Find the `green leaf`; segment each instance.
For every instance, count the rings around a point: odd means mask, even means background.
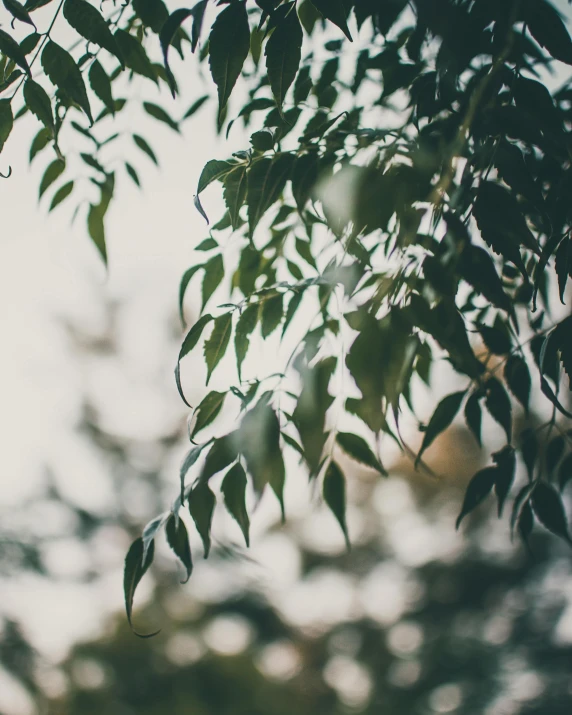
[[[43,69],[50,80],[57,88],[67,94],[69,98],[81,107],[93,126],[93,119],[86,89],[81,72],[73,58],[67,51],[51,40],[49,40],[43,49],[41,60]]]
[[[292,416],[292,421],[299,433],[304,450],[304,457],[310,469],[311,477],[316,474],[321,462],[322,453],[327,437],[324,430],[326,413],[334,400],[328,391],[329,382],[336,366],[336,358],[330,357],[319,362],[314,366],[302,371],[303,385]]]
[[[155,34],[159,34],[162,28],[169,15],[167,8],[163,0],[132,0],[132,4],[134,12],[144,24],[152,29]]]
[[[126,171],[137,187],[141,187],[141,185],[139,177],[136,171],[133,166],[129,163],[125,161],[125,167]]]
[[[134,631],[132,623],[132,615],[133,601],[136,589],[139,583],[153,561],[154,553],[154,542],[152,541],[144,556],[143,539],[138,537],[132,544],[126,556],[124,568],[124,590],[126,613],[129,624],[135,634],[140,637],[147,638],[156,635],[159,631],[149,634],[143,635]]]
[[[295,2],[291,2],[281,7],[283,16],[267,42],[265,50],[267,74],[274,97],[279,108],[282,106],[287,92],[295,78],[300,64],[303,34],[296,10]]]
[[[226,396],[227,392],[222,392],[210,391],[205,397],[198,406],[196,412],[196,421],[191,433],[191,439],[194,439],[195,435],[214,421],[222,409]]]
[[[42,36],[37,32],[33,32],[22,40],[20,43],[20,46],[25,55],[31,54],[36,47]]]
[[[537,42],[549,52],[552,57],[568,64],[572,64],[572,41],[564,24],[558,12],[550,3],[543,0],[538,0],[534,2],[526,2],[525,7],[525,21],[531,34]]]
[[[217,87],[219,103],[219,118],[226,106],[233,88],[240,74],[249,51],[250,43],[250,33],[245,1],[232,3],[220,12],[211,29],[209,40],[209,65],[212,77]]]
[[[88,76],[90,85],[94,93],[103,103],[108,110],[113,114],[115,113],[115,103],[112,94],[111,82],[107,74],[98,60],[95,60],[91,65]]]
[[[133,36],[121,29],[117,29],[113,35],[125,65],[134,72],[143,76],[157,83],[157,75],[155,70],[141,43]]]
[[[207,483],[210,478],[227,467],[238,458],[238,454],[236,441],[237,441],[236,433],[231,433],[215,440],[207,456],[199,479],[201,483]]]
[[[524,359],[520,356],[515,354],[510,356],[505,364],[504,371],[504,377],[511,392],[523,406],[528,413],[528,408],[531,389],[531,378],[529,369]]]
[[[514,481],[516,465],[515,451],[512,447],[507,445],[502,449],[492,455],[493,459],[497,466],[497,470],[495,478],[495,490],[498,501],[498,514],[499,518],[502,516],[503,506]]]
[[[193,14],[192,10],[185,8],[181,8],[172,12],[162,26],[159,37],[162,50],[166,73],[173,97],[175,97],[176,91],[176,84],[175,79],[169,65],[168,58],[168,53],[170,45],[175,35],[184,21]]]
[[[471,394],[466,403],[464,412],[467,425],[480,446],[482,446],[481,434],[482,418],[482,412],[479,401],[481,396],[479,392],[475,392]]]
[[[199,340],[204,329],[209,322],[213,320],[212,316],[207,314],[202,316],[192,327],[187,334],[181,346],[178,358],[179,362],[195,347]]]
[[[509,397],[501,383],[495,378],[490,378],[485,384],[486,395],[485,402],[486,408],[493,418],[496,421],[502,426],[505,431],[507,438],[507,442],[511,443],[512,425],[512,409]]]
[[[214,322],[214,327],[210,337],[205,343],[204,348],[204,354],[208,370],[206,383],[208,384],[214,370],[224,355],[229,344],[232,327],[232,317],[231,313],[226,313],[216,318]]]
[[[282,338],[294,317],[303,299],[304,295],[301,291],[298,293],[293,293],[288,305],[285,318],[282,329]]]
[[[74,186],[74,180],[68,182],[59,188],[54,195],[48,210],[50,212],[53,210],[61,203],[72,193]]]
[[[326,471],[323,484],[323,497],[325,502],[337,520],[343,532],[348,550],[351,548],[346,521],[346,486],[345,477],[339,466],[333,461],[331,461]]]
[[[512,311],[512,303],[509,297],[504,291],[502,282],[497,273],[493,259],[483,248],[469,244],[464,248],[459,261],[459,269],[463,279],[495,306],[507,312]]]
[[[229,212],[231,224],[233,229],[239,228],[240,220],[239,212],[246,198],[247,190],[247,165],[240,165],[226,174],[224,178],[224,199]]]
[[[50,98],[42,86],[30,78],[25,82],[23,92],[25,101],[30,110],[45,126],[53,132],[55,128]]]
[[[548,442],[545,453],[546,468],[546,472],[549,477],[551,477],[553,472],[564,453],[565,439],[563,435],[557,435]]]
[[[314,152],[301,155],[297,158],[293,168],[292,179],[292,191],[299,212],[303,211],[310,197],[318,178],[318,167],[319,163],[317,154]]]
[[[510,352],[512,345],[509,334],[504,326],[497,325],[490,327],[492,326],[481,325],[479,327],[479,331],[484,342],[489,351],[497,355],[505,355]]]
[[[91,204],[89,209],[87,221],[89,234],[105,263],[107,262],[107,253],[105,237],[105,230],[104,219],[113,195],[114,187],[114,174],[107,174],[104,183],[100,184],[101,192],[101,198],[99,204]]]
[[[280,197],[290,173],[293,159],[292,155],[288,153],[281,153],[272,158],[262,158],[256,161],[251,165],[248,176],[247,200],[250,235],[252,236],[257,225],[268,208]]]
[[[95,7],[85,0],[65,0],[63,8],[63,14],[68,23],[84,38],[90,42],[106,50],[110,53],[114,55],[123,63],[122,57],[116,41],[109,28],[107,23],[101,14]]]
[[[251,474],[254,488],[257,493],[261,494],[267,484],[271,486],[279,501],[283,520],[284,514],[283,494],[285,479],[285,468],[280,445],[280,425],[278,417],[272,408],[261,399],[255,407],[246,413],[243,418],[238,433],[237,442],[246,462],[247,471]]]
[[[165,530],[168,544],[176,555],[181,561],[186,569],[186,577],[183,583],[187,582],[191,575],[193,568],[192,558],[187,529],[183,521],[171,515],[166,524]]]
[[[511,539],[514,535],[514,532],[519,522],[523,510],[529,502],[531,494],[535,487],[535,483],[529,483],[520,490],[514,501],[511,516],[510,523]]]
[[[2,0],[4,6],[10,13],[14,18],[32,26],[36,29],[36,27],[27,10],[22,3],[17,0]]]
[[[193,116],[203,105],[209,98],[209,95],[203,95],[196,100],[189,108],[185,113],[181,119],[184,120]]]
[[[44,149],[53,138],[52,132],[50,132],[47,128],[43,127],[36,135],[32,141],[30,149],[29,160],[31,164],[36,155]]]
[[[198,45],[202,28],[204,16],[208,0],[200,0],[193,8],[193,20],[191,34],[191,50],[194,54]]]
[[[339,445],[352,459],[377,471],[384,476],[387,476],[387,472],[384,468],[367,443],[362,437],[352,433],[342,432],[338,432],[336,436],[336,440]]]
[[[553,486],[544,482],[537,482],[531,496],[531,504],[535,515],[540,523],[551,532],[563,539],[572,545],[572,541],[569,536],[567,519],[561,497]]]
[[[324,17],[340,28],[349,40],[352,41],[352,37],[348,28],[347,21],[350,5],[343,0],[312,0],[312,3],[315,7]]]
[[[416,464],[418,464],[423,453],[444,430],[451,425],[460,408],[462,402],[466,394],[465,390],[448,395],[441,400],[434,412],[425,431],[422,445],[416,460]]]
[[[183,274],[180,285],[179,292],[179,310],[181,321],[185,326],[184,313],[184,299],[187,288],[192,278],[198,271],[204,267],[202,263],[191,267]]]
[[[214,510],[216,503],[216,499],[214,494],[211,490],[206,481],[200,481],[190,491],[188,500],[189,510],[204,546],[204,559],[208,558],[211,545],[211,541],[210,534]]]
[[[532,481],[534,468],[538,452],[538,443],[536,433],[533,429],[527,428],[522,431],[520,437],[520,445],[523,458],[527,471],[529,480]]]
[[[274,139],[272,133],[268,130],[264,129],[253,133],[250,138],[250,142],[256,151],[264,152],[272,150],[274,146]]]
[[[223,179],[228,173],[234,169],[236,165],[226,161],[215,160],[211,160],[206,163],[199,178],[197,189],[197,195],[203,192],[213,181]]]
[[[238,524],[244,537],[247,548],[249,545],[249,531],[250,523],[245,501],[246,488],[247,484],[247,476],[243,468],[240,463],[235,463],[225,475],[220,488],[224,498],[224,503],[227,510],[232,517]]]
[[[8,33],[1,29],[0,30],[0,52],[12,60],[23,69],[31,77],[31,72],[24,52],[19,45]]]
[[[56,159],[50,163],[46,169],[41,180],[39,190],[39,197],[40,199],[45,192],[61,175],[64,171],[66,166],[65,162],[59,159]]]
[[[572,454],[568,454],[561,463],[558,472],[558,479],[559,487],[561,491],[565,488],[567,484],[572,478]]]
[[[150,102],[144,102],[143,107],[148,114],[155,119],[164,123],[179,134],[180,131],[178,123],[174,121],[162,107]]]
[[[270,336],[279,325],[283,316],[283,293],[278,294],[267,298],[263,301],[261,309],[261,330],[262,338],[265,339]]]
[[[158,166],[158,162],[157,158],[155,154],[145,139],[137,134],[133,134],[133,139],[138,148],[142,151]]]
[[[458,529],[464,517],[472,511],[483,502],[490,493],[496,482],[498,471],[498,467],[486,467],[475,474],[470,481],[467,487],[461,512],[456,522],[456,528]]]
[[[0,152],[1,152],[12,130],[14,121],[12,109],[10,101],[6,99],[2,99],[0,102]]]
[[[235,334],[235,348],[237,363],[237,368],[240,382],[242,381],[241,368],[248,351],[250,336],[256,327],[258,320],[258,316],[259,308],[258,304],[252,304],[247,306],[238,319]]]

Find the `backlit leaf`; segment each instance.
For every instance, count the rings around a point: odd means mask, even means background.
[[[283,15],[277,26],[272,33],[266,45],[265,52],[267,73],[271,88],[278,107],[282,106],[287,92],[295,78],[300,64],[303,34],[296,10],[295,2],[291,2],[281,7]]]
[[[202,285],[202,296],[201,313],[210,298],[219,286],[225,275],[224,270],[223,258],[221,254],[217,254],[211,258],[208,262],[204,264],[204,268],[205,272]]]
[[[154,542],[151,543],[144,557],[143,541],[142,538],[137,538],[132,544],[126,556],[124,568],[124,591],[126,611],[129,624],[133,631],[132,620],[132,615],[133,601],[136,589],[142,578],[152,563],[154,555]],[[145,638],[155,636],[157,632],[145,635],[140,634],[134,631],[139,636]]]
[[[247,482],[247,477],[243,468],[240,463],[236,463],[227,473],[224,478],[221,485],[221,491],[223,495],[226,509],[238,524],[242,532],[247,546],[249,546],[249,531],[250,523],[245,501],[245,497]]]
[[[224,403],[227,392],[221,392],[211,391],[203,399],[197,408],[196,413],[196,421],[191,434],[192,440],[198,432],[206,427],[214,421],[220,412]]]
[[[228,346],[232,329],[232,317],[231,313],[227,313],[215,318],[213,330],[209,339],[205,342],[204,349],[204,353],[208,371],[206,383],[208,383],[214,370],[224,355]]]
[[[377,471],[384,476],[387,476],[387,473],[365,440],[361,437],[352,433],[344,432],[338,432],[335,439],[345,453],[349,455],[352,459]]]
[[[339,27],[350,41],[353,41],[347,24],[347,20],[349,12],[349,4],[344,0],[311,0],[316,9],[327,19]]]
[[[496,481],[498,472],[498,467],[486,467],[475,474],[472,478],[467,487],[462,507],[461,512],[456,522],[456,528],[458,529],[464,517],[481,504],[490,493]]]
[[[323,497],[325,502],[336,518],[343,532],[348,550],[350,549],[350,544],[346,520],[346,482],[345,477],[339,466],[334,461],[330,461],[324,478],[323,487]]]
[[[49,129],[53,131],[55,129],[51,103],[49,96],[41,85],[29,78],[25,83],[23,92],[26,103],[31,112]]]
[[[168,544],[186,568],[186,577],[183,584],[190,578],[193,567],[192,558],[188,534],[185,524],[181,519],[177,519],[172,514],[166,524],[165,530]]]
[[[443,431],[449,427],[460,409],[461,404],[466,394],[465,390],[448,395],[442,399],[435,410],[426,428],[421,448],[415,462],[418,463],[423,453]]]
[[[572,544],[568,531],[568,526],[566,514],[561,497],[553,486],[545,482],[537,482],[531,497],[531,504],[535,515],[540,523],[551,532],[568,542]]]
[[[208,558],[211,545],[211,541],[210,532],[216,499],[214,494],[206,481],[200,481],[191,489],[188,499],[189,510],[199,534],[202,540],[204,549],[204,559]]]

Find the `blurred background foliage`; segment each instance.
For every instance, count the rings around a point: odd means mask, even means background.
[[[54,658],[35,643],[26,625],[3,608],[0,653],[4,681],[15,695],[11,710],[5,694],[0,700],[1,715],[30,712],[58,715],[192,713],[196,715],[258,715],[370,713],[568,714],[572,700],[572,576],[567,545],[535,530],[529,548],[509,543],[508,525],[484,509],[472,514],[464,536],[452,530],[465,485],[480,461],[465,427],[453,425],[436,444],[429,461],[444,477],[437,479],[415,472],[407,460],[395,462],[390,479],[354,468],[350,484],[348,515],[353,547],[348,554],[331,515],[313,503],[282,526],[276,518],[259,530],[248,553],[219,524],[225,514],[215,514],[215,548],[208,562],[195,564],[196,576],[182,587],[165,543],[141,589],[135,623],[141,630],[162,629],[156,637],[142,641],[132,634],[122,612],[110,617],[97,638],[72,645],[61,658]],[[165,420],[155,439],[146,442],[109,431],[99,409],[87,397],[76,437],[87,440],[110,476],[115,508],[107,511],[80,507],[59,489],[57,475],[46,476],[45,487],[19,509],[2,514],[1,579],[27,579],[56,580],[64,591],[73,582],[94,583],[109,566],[110,543],[120,556],[150,507],[159,509],[171,477],[164,478],[186,439],[179,422]],[[67,331],[78,361],[108,360],[118,352],[113,334],[86,336],[70,325]],[[65,542],[71,550],[67,561],[51,552]]]

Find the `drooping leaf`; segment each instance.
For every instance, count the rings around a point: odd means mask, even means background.
[[[185,324],[184,315],[184,300],[187,288],[192,278],[199,270],[203,268],[203,264],[198,264],[190,267],[183,275],[180,283],[179,294],[179,311],[182,323]]]
[[[512,409],[509,397],[501,383],[495,378],[489,378],[485,385],[486,394],[485,401],[486,408],[496,422],[500,424],[505,431],[508,443],[511,443],[512,427]]]
[[[14,119],[10,101],[6,99],[2,99],[0,102],[0,152],[1,152],[13,128]]]
[[[43,68],[50,81],[60,90],[69,96],[72,101],[79,105],[93,125],[93,119],[85,85],[81,72],[73,58],[67,51],[50,39],[43,48],[41,59]]]
[[[8,57],[23,69],[30,77],[31,73],[25,54],[18,43],[6,32],[0,28],[0,52]]]
[[[193,20],[191,32],[191,52],[195,52],[199,42],[203,23],[204,16],[208,0],[200,0],[193,8]]]
[[[185,113],[182,118],[183,121],[191,117],[198,112],[198,111],[209,98],[209,95],[203,95],[193,102],[189,108]]]
[[[24,84],[24,98],[29,109],[45,126],[53,132],[55,128],[50,98],[42,86],[29,78]]]
[[[323,487],[323,497],[325,502],[332,512],[337,520],[343,532],[348,550],[351,548],[346,521],[346,482],[344,474],[337,463],[332,460],[329,464],[324,478]]]
[[[39,190],[39,197],[40,199],[45,192],[61,175],[65,169],[65,162],[58,159],[56,159],[50,163],[46,169],[41,180]]]
[[[502,516],[503,506],[514,481],[516,465],[515,451],[512,447],[507,445],[502,449],[492,455],[493,459],[497,466],[497,470],[495,478],[495,490],[498,501],[498,514],[499,518]]]
[[[157,104],[150,102],[144,102],[143,105],[145,111],[152,117],[157,120],[162,122],[178,133],[180,132],[179,126],[177,122],[173,120],[165,110]]]
[[[254,489],[260,495],[268,483],[271,487],[279,500],[283,520],[284,514],[283,494],[285,479],[285,468],[280,445],[280,424],[277,416],[273,409],[261,399],[257,404],[244,415],[238,433],[238,440],[241,452],[245,459],[247,469],[252,477]]]
[[[35,23],[33,21],[24,5],[17,0],[2,0],[4,6],[13,17],[14,18],[32,26],[36,29]]]
[[[550,531],[572,545],[572,541],[569,535],[567,519],[561,497],[553,486],[545,482],[537,482],[530,499],[533,511],[539,522]]]
[[[524,359],[517,354],[513,354],[508,358],[504,368],[504,376],[507,384],[511,392],[519,401],[528,412],[528,407],[531,389],[531,378],[529,369]]]
[[[133,139],[138,148],[142,151],[152,160],[154,164],[158,166],[158,161],[156,156],[152,149],[148,143],[144,138],[137,134],[133,134]]]
[[[247,165],[240,165],[225,175],[224,180],[224,199],[229,212],[230,219],[233,229],[238,228],[240,221],[239,212],[245,201],[247,192]]]
[[[417,464],[425,451],[444,430],[451,425],[460,408],[462,402],[466,394],[465,390],[450,394],[443,398],[437,406],[425,430],[423,441],[416,460]]]
[[[143,538],[137,538],[132,544],[125,558],[124,573],[124,591],[126,612],[129,624],[133,631],[140,637],[147,638],[156,635],[159,631],[149,634],[143,635],[134,631],[132,624],[132,615],[133,601],[136,589],[142,578],[152,563],[154,555],[154,542],[151,543],[144,557]]]
[[[250,235],[252,236],[257,225],[267,210],[281,195],[292,168],[293,156],[288,153],[280,153],[271,158],[264,157],[252,163],[248,176],[247,201]]]
[[[209,65],[212,77],[217,87],[219,103],[219,118],[225,108],[233,88],[239,76],[249,51],[250,43],[250,32],[245,2],[239,0],[231,3],[219,13],[212,27],[209,38]]]
[[[223,495],[226,509],[239,525],[245,540],[246,545],[249,546],[249,534],[250,522],[248,513],[246,508],[245,497],[247,482],[247,476],[244,469],[240,463],[235,463],[226,474],[221,485],[221,491]]]
[[[224,355],[229,344],[232,328],[232,313],[227,313],[215,318],[213,330],[209,339],[205,342],[204,349],[204,354],[208,370],[206,383],[207,385],[214,370]]]
[[[314,366],[303,370],[302,374],[303,384],[295,409],[292,415],[292,421],[299,433],[304,450],[304,457],[310,469],[311,476],[315,475],[321,462],[322,452],[326,441],[325,424],[326,413],[334,400],[328,391],[329,382],[336,366],[336,360],[333,356],[319,362]]]
[[[293,168],[292,177],[292,191],[299,212],[303,211],[318,178],[318,155],[314,152],[303,154],[297,158]]]
[[[270,336],[279,325],[283,316],[283,293],[279,293],[269,297],[264,300],[261,307],[261,333],[263,340]]]
[[[223,258],[221,254],[217,254],[204,264],[204,269],[205,271],[202,286],[202,297],[201,312],[203,311],[205,306],[210,298],[219,286],[225,276]]]
[[[387,476],[387,472],[384,468],[367,443],[362,437],[352,433],[344,432],[338,432],[336,436],[336,441],[345,453],[349,455],[352,459],[377,471],[384,476]]]
[[[50,212],[52,211],[60,204],[72,193],[74,186],[74,182],[75,181],[71,180],[60,187],[56,192],[53,197],[48,210]]]
[[[80,35],[90,42],[106,50],[117,57],[122,63],[123,61],[118,45],[107,23],[101,14],[95,7],[85,0],[65,0],[63,8],[63,15],[72,28]]]
[[[291,2],[281,7],[282,17],[277,26],[272,33],[266,45],[265,52],[267,73],[271,88],[278,107],[282,107],[287,92],[295,78],[300,64],[303,34],[296,10],[295,2]]]
[[[525,15],[528,29],[536,41],[550,53],[552,57],[568,64],[572,64],[572,40],[558,12],[551,3],[544,0],[525,3]]]
[[[467,487],[461,511],[456,523],[456,528],[458,529],[464,517],[480,505],[489,494],[496,482],[498,471],[498,467],[486,467],[475,474],[472,478]]]
[[[30,149],[29,159],[30,163],[31,163],[38,153],[42,151],[48,144],[53,137],[51,132],[47,128],[43,127],[36,135],[32,141]]]
[[[168,17],[169,13],[163,0],[132,0],[133,9],[138,18],[147,26],[151,28],[155,34],[159,34],[163,25]]]
[[[186,8],[179,8],[170,14],[162,26],[159,37],[167,76],[173,97],[176,95],[176,82],[168,62],[168,53],[170,45],[176,33],[184,21],[193,14],[193,10]]]
[[[495,325],[495,326],[479,325],[479,331],[487,348],[494,354],[499,355],[505,355],[510,352],[512,346],[508,332],[506,328]]]
[[[528,474],[529,481],[532,481],[534,468],[538,452],[538,443],[536,433],[533,429],[527,428],[522,431],[520,437],[520,445],[523,458]]]
[[[227,393],[223,392],[211,391],[205,397],[198,406],[196,412],[196,420],[191,433],[191,439],[194,439],[195,435],[214,421],[222,409]]]
[[[122,29],[117,29],[114,34],[114,38],[125,66],[134,72],[151,80],[157,84],[157,73],[146,52],[142,44],[132,35],[128,32]]]
[[[185,567],[186,571],[186,577],[183,583],[187,582],[191,575],[193,567],[192,558],[188,534],[185,524],[181,519],[176,519],[174,515],[171,515],[166,524],[165,531],[168,543],[175,554],[181,561]]]
[[[235,349],[239,379],[241,382],[242,378],[241,371],[242,365],[247,354],[250,341],[250,336],[256,327],[258,320],[258,316],[259,308],[257,304],[252,304],[247,306],[238,319],[235,334]]]
[[[492,258],[483,248],[469,244],[464,248],[460,258],[459,267],[462,278],[495,306],[507,312],[512,309],[512,304],[510,299],[503,289],[502,282],[498,275]]]
[[[231,171],[236,167],[228,161],[210,160],[204,167],[199,178],[197,189],[197,194],[199,194],[206,189],[209,184],[216,180],[222,179]]]
[[[549,441],[546,447],[545,454],[546,468],[547,476],[551,476],[563,455],[565,446],[565,439],[563,435],[557,435]]]
[[[214,494],[206,481],[199,481],[190,491],[188,499],[189,510],[199,534],[202,540],[204,549],[204,559],[208,558],[211,546],[211,539],[210,534],[214,510],[216,503],[216,499]]]
[[[206,314],[199,318],[187,334],[181,346],[178,358],[179,362],[195,347],[199,340],[204,329],[209,322],[213,320],[213,316]]]
[[[352,41],[352,37],[348,28],[347,21],[350,5],[346,0],[311,0],[312,3],[323,16],[339,27],[349,40]]]
[[[466,403],[464,413],[467,425],[480,446],[482,446],[481,434],[482,418],[482,411],[479,400],[481,396],[477,390],[471,394]]]
[[[558,481],[560,490],[563,491],[567,484],[572,478],[572,454],[568,454],[562,461],[558,470]]]

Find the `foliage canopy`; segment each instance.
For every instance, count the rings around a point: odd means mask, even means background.
[[[401,434],[402,414],[416,415],[415,383],[429,383],[432,364],[446,359],[466,386],[442,398],[425,426],[416,462],[422,466],[424,452],[461,412],[479,445],[483,419],[496,422],[507,442],[470,481],[457,525],[495,491],[499,515],[513,490],[518,459],[527,467],[528,481],[515,490],[510,526],[526,540],[536,522],[570,542],[562,492],[572,475],[567,387],[572,374],[572,319],[563,308],[572,262],[570,223],[572,92],[567,78],[556,91],[550,73],[572,63],[572,41],[558,11],[547,0],[297,0],[207,0],[170,12],[162,0],[93,3],[86,0],[4,0],[6,17],[35,30],[18,42],[15,34],[0,29],[0,150],[12,132],[14,121],[29,110],[43,125],[31,144],[30,160],[50,147],[56,153],[41,179],[40,195],[52,191],[50,211],[78,193],[59,140],[69,130],[89,140],[94,150],[80,154],[96,193],[85,214],[88,232],[104,261],[107,257],[104,221],[119,178],[105,164],[103,148],[119,139],[110,120],[134,101],[117,96],[127,81],[144,80],[177,94],[177,79],[170,64],[171,53],[199,52],[216,85],[218,131],[228,133],[236,121],[254,129],[244,150],[206,163],[196,188],[195,206],[209,223],[200,195],[214,182],[221,184],[226,210],[196,249],[198,259],[183,275],[180,290],[181,316],[186,289],[197,274],[202,276],[202,313],[182,340],[175,381],[185,402],[180,374],[190,351],[203,351],[209,383],[226,353],[235,350],[238,379],[224,390],[211,390],[195,409],[190,450],[180,470],[180,492],[172,508],[149,523],[126,557],[125,604],[130,617],[134,591],[153,558],[154,540],[161,528],[190,576],[192,559],[181,510],[188,508],[208,556],[216,492],[213,478],[224,472],[219,496],[249,541],[249,490],[259,496],[268,485],[275,493],[284,515],[285,452],[291,451],[307,466],[350,544],[345,515],[346,478],[340,453],[385,475],[381,437],[412,453]],[[242,366],[254,340],[284,338],[295,318],[308,327],[280,373],[243,381]],[[177,121],[168,103],[142,102],[143,112],[176,131],[210,99],[205,94]],[[217,432],[218,417],[229,410],[232,399],[241,411],[233,431]],[[58,23],[67,23],[77,36],[69,52],[52,38]],[[540,383],[540,414],[549,407],[548,420],[528,414],[534,382]],[[133,144],[155,164],[159,160],[146,138],[134,132]],[[214,306],[213,295],[226,280],[230,302]],[[230,265],[222,249],[231,243],[240,255],[237,265]],[[127,161],[124,172],[139,186],[139,172]],[[232,114],[233,91],[241,96],[241,110]],[[214,436],[199,444],[196,439],[208,427]],[[160,47],[163,63],[151,59]]]

